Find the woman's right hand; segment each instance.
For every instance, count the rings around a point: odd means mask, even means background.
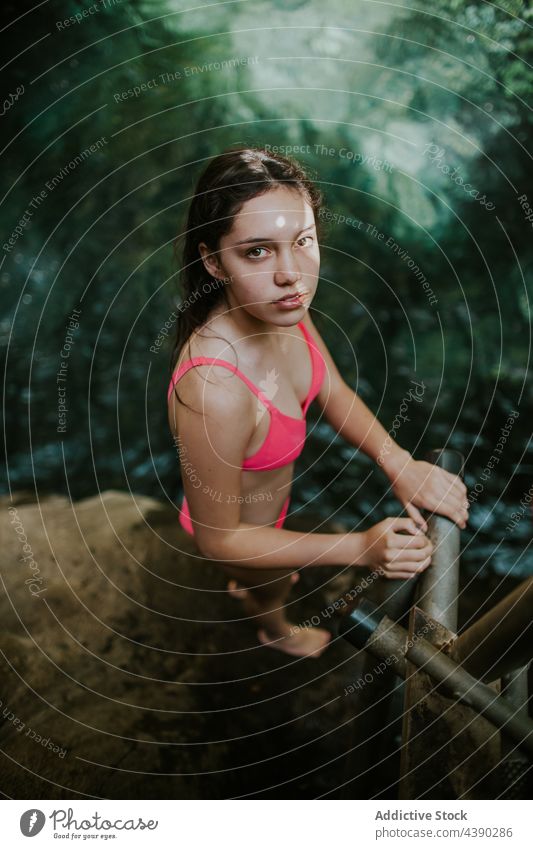
[[[430,565],[433,545],[423,532],[412,519],[395,517],[383,520],[363,533],[364,549],[363,553],[362,564],[376,570],[381,575],[390,579],[402,579],[411,578],[425,570]]]

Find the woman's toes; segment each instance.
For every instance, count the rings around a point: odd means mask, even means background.
[[[240,586],[237,581],[232,579],[228,582],[227,587],[227,591],[232,597],[240,600],[244,600],[248,594],[248,590],[244,587]]]

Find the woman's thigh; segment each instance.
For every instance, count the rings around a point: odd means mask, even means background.
[[[294,570],[272,569],[265,570],[261,569],[253,569],[233,566],[223,564],[222,569],[231,577],[235,579],[244,586],[252,590],[254,593],[263,597],[274,597],[280,595],[291,583],[290,579]]]

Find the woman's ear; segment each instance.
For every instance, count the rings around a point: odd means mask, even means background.
[[[218,257],[208,248],[204,241],[197,246],[204,265],[209,274],[215,278],[223,278],[224,276]]]

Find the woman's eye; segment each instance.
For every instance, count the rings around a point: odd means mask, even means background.
[[[254,258],[259,258],[263,255],[258,253],[258,252],[262,251],[266,251],[266,248],[262,247],[255,247],[247,252],[246,256]]]
[[[303,245],[301,244],[306,242],[308,240],[310,241],[306,243],[308,243],[313,241],[313,237],[311,236],[304,236],[299,239],[298,242],[299,245],[303,246],[307,246],[305,244]]]

